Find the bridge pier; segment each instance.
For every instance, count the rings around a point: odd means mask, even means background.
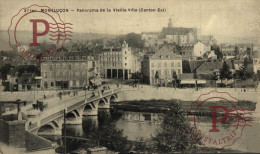
[[[65,108],[62,107],[64,106],[51,109],[47,108],[44,113],[48,115],[40,116],[36,119],[30,119],[26,122],[25,126],[25,130],[30,132],[36,135],[61,135],[62,133],[62,126],[64,118],[64,110],[66,113],[66,124],[82,124],[82,116],[85,115],[89,115],[94,116],[90,118],[97,118],[98,113],[98,109],[109,109],[110,107],[110,103],[114,102],[116,98],[118,98],[117,94],[120,90],[112,91],[114,90],[106,92],[102,95],[101,95],[85,99],[78,101],[79,100],[75,101],[72,99],[72,103],[70,104],[67,103]],[[52,112],[52,111],[54,109],[55,113]],[[51,112],[48,112],[47,110],[51,111]]]
[[[77,117],[77,118],[70,120],[66,120],[66,124],[70,125],[81,124],[82,124],[82,117]]]
[[[102,105],[99,105],[98,108],[100,109],[109,109],[110,107],[110,103],[106,103]]]

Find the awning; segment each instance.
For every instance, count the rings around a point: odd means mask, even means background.
[[[94,78],[96,79],[91,79],[90,81],[97,86],[101,85],[102,83],[102,79],[98,78]]]
[[[195,80],[181,80],[181,84],[195,84]],[[197,84],[206,84],[206,80],[197,80]]]

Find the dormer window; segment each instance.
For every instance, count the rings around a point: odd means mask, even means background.
[[[161,56],[160,54],[160,58],[163,58],[162,54]]]

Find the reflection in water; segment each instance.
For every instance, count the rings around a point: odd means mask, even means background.
[[[157,128],[159,128],[161,119],[163,114],[153,113],[129,112],[124,112],[118,117],[114,117],[111,112],[111,117],[116,120],[116,127],[123,130],[123,135],[128,137],[129,140],[134,140],[142,138],[147,141],[149,141],[156,131]],[[231,147],[227,147],[230,149],[242,151],[256,152],[260,152],[260,146],[256,146],[260,144],[260,123],[256,121],[252,121],[252,127],[244,127],[243,134],[240,139],[235,142]],[[83,136],[87,138],[90,133],[97,129],[99,124],[98,120],[98,116],[84,116],[82,125],[67,125],[67,136]],[[199,121],[198,126],[203,130],[208,130],[212,127],[211,125],[212,121],[211,117],[203,116],[198,117]],[[228,123],[219,123],[218,128],[227,130],[231,129]],[[223,135],[222,133],[218,135]]]

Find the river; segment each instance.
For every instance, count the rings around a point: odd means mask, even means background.
[[[132,112],[124,111],[120,117],[116,121],[116,128],[123,130],[123,136],[127,136],[128,140],[145,139],[143,140],[147,141],[151,140],[151,136],[155,134],[157,128],[159,128],[162,117],[162,113],[152,113],[136,112]],[[243,134],[240,139],[235,142],[232,146],[227,148],[229,149],[241,151],[256,152],[260,152],[260,146],[256,146],[260,144],[260,123],[254,120],[251,127],[246,126],[243,131]],[[68,136],[81,136],[86,137],[92,131],[98,128],[98,116],[84,116],[82,125],[68,125],[66,131]],[[209,130],[209,127],[211,127],[211,117],[201,117],[203,120],[203,122],[199,123],[201,129]],[[222,127],[225,129],[230,129],[228,124],[222,123],[220,127]],[[100,111],[103,112],[110,112],[108,111]]]

